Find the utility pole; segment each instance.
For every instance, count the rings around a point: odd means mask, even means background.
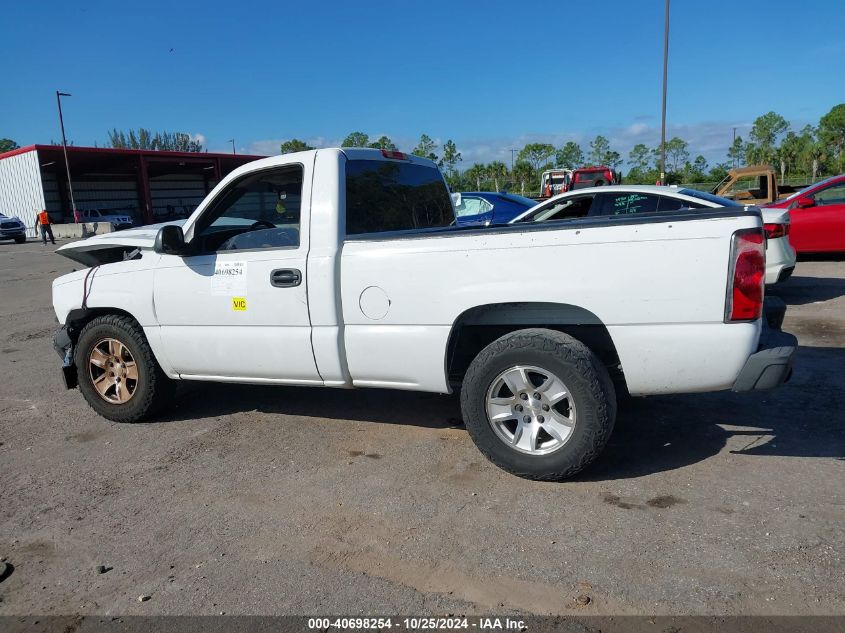
[[[736,133],[737,127],[733,127],[733,137],[732,150],[735,145],[736,139]],[[737,166],[736,161],[736,157],[734,154],[733,159],[733,167],[736,168]]]
[[[509,151],[511,152],[511,171],[513,171],[514,165],[514,154],[519,151],[519,150],[511,148]]]
[[[233,155],[236,154],[235,145],[235,138],[231,139],[228,141],[232,143]]]
[[[68,187],[71,203],[71,208],[74,218],[74,222],[76,219],[76,208],[73,194],[71,174],[70,173],[66,139],[62,113],[61,100],[62,96],[68,97],[73,96],[67,93],[56,91],[59,118],[62,138],[62,143],[66,167]]]
[[[668,54],[669,34],[670,0],[665,0],[665,18],[664,41],[663,72],[662,105],[661,130],[661,155],[660,176],[661,184],[665,184],[666,146],[666,118],[667,84]]]

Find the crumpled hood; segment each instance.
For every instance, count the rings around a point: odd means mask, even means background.
[[[123,253],[137,249],[148,250],[153,248],[156,235],[161,227],[167,225],[183,226],[187,220],[178,220],[98,235],[64,245],[57,249],[57,253],[87,266],[91,266],[121,260]]]

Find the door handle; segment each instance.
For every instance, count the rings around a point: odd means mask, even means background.
[[[273,287],[295,287],[300,285],[302,280],[302,275],[300,270],[296,269],[276,269],[271,272],[270,277],[270,282]]]

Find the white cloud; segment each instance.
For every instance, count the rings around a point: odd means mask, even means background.
[[[285,142],[300,137],[293,137],[289,138],[265,139],[253,141],[243,148],[239,149],[239,152],[247,154],[267,156],[280,154],[280,145]],[[299,138],[310,146],[315,148],[330,147],[339,147],[343,140],[327,138],[322,136]]]

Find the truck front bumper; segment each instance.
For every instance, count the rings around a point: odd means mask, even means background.
[[[78,386],[76,367],[73,361],[74,346],[73,341],[68,331],[67,326],[61,326],[55,333],[53,339],[53,348],[62,360],[62,377],[64,385],[67,389],[72,389]]]
[[[789,380],[792,373],[792,360],[797,347],[797,338],[793,335],[780,330],[786,306],[780,299],[766,297],[763,323],[763,330],[760,339],[758,351],[749,357],[734,384],[733,391],[740,392],[769,390],[777,387]]]

